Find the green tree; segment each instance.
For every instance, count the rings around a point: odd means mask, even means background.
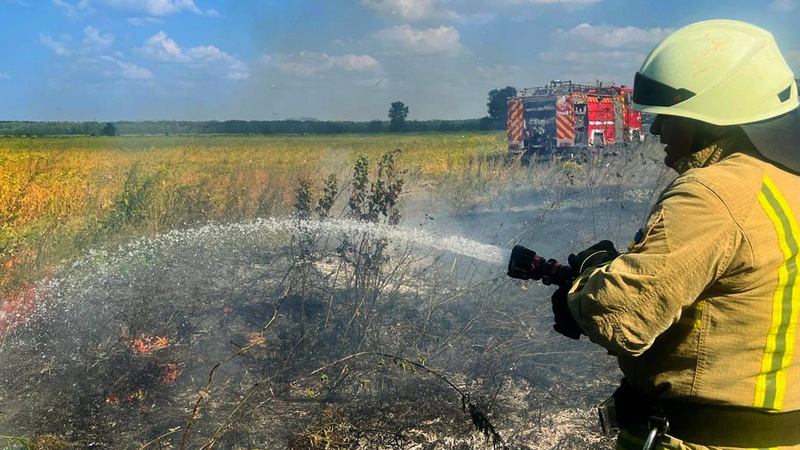
[[[117,129],[113,122],[107,122],[104,127],[102,131],[102,135],[107,136],[116,136],[117,134]]]
[[[373,120],[368,123],[367,127],[367,131],[370,133],[379,133],[383,131],[383,122],[382,122],[378,120]]]
[[[491,90],[488,94],[488,101],[487,105],[489,117],[495,121],[501,123],[505,123],[507,119],[507,113],[508,109],[507,104],[508,99],[517,95],[517,91],[515,87],[507,86],[504,88]]]
[[[406,119],[409,113],[409,108],[404,103],[400,101],[396,101],[391,104],[388,114],[390,121],[390,129],[393,131],[399,131],[405,128]]]

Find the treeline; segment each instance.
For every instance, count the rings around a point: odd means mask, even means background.
[[[115,135],[167,135],[238,134],[242,135],[255,134],[363,134],[393,132],[438,132],[503,130],[505,123],[485,117],[477,119],[451,120],[405,121],[400,128],[387,121],[374,120],[365,122],[301,120],[258,121],[231,120],[225,121],[155,121],[77,122],[0,121],[0,135],[5,136]]]

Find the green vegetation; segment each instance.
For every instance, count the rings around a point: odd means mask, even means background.
[[[507,85],[505,88],[499,89],[494,89],[489,92],[487,106],[489,117],[499,126],[505,126],[507,120],[508,108],[508,99],[517,96],[517,89]]]
[[[409,107],[400,101],[396,101],[391,104],[388,114],[390,121],[390,131],[403,131],[406,127],[406,120],[409,113]]]
[[[309,119],[265,121],[253,120],[199,121],[151,121],[81,122],[0,121],[0,136],[98,136],[131,135],[277,135],[283,134],[302,135],[382,134],[390,131],[415,133],[422,132],[466,132],[500,130],[504,129],[505,123],[499,123],[488,118],[455,120],[436,120],[420,121],[406,120],[404,116],[401,129],[393,125],[395,119],[388,121],[375,120],[364,122],[342,121],[322,121]]]

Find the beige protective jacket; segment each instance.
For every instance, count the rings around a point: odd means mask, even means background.
[[[592,271],[573,286],[568,301],[571,311],[590,339],[617,355],[622,372],[631,384],[649,395],[665,398],[678,398],[694,402],[736,405],[774,411],[800,410],[800,282],[798,276],[800,233],[800,176],[782,170],[759,158],[747,139],[737,137],[724,139],[675,163],[679,176],[663,191],[644,228],[644,237],[610,264]]]

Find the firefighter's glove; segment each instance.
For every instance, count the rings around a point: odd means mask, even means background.
[[[607,263],[619,256],[619,252],[615,248],[613,243],[607,240],[603,240],[576,255],[571,253],[568,258],[568,263],[572,270],[573,274],[576,278],[582,274],[587,270]]]
[[[557,289],[551,297],[552,308],[554,316],[554,322],[553,329],[563,335],[572,339],[578,340],[582,334],[585,334],[581,327],[576,322],[568,306],[567,299],[570,286],[562,286]]]
[[[510,277],[525,280],[532,278],[533,267],[533,263],[536,256],[535,252],[517,244],[512,251],[508,266],[508,270],[507,275]]]

